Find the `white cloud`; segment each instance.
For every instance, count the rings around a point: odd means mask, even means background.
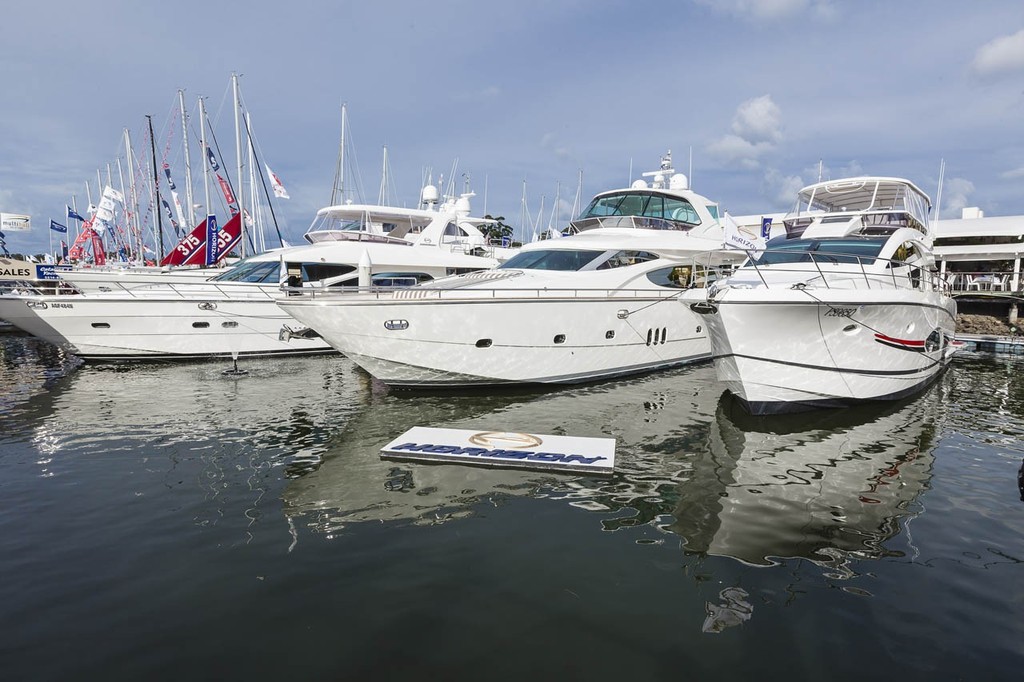
[[[830,19],[836,15],[837,9],[833,0],[694,0],[699,4],[705,5],[719,12],[732,15],[738,18],[748,20],[776,20],[809,11],[823,19]]]
[[[732,134],[728,134],[709,144],[708,152],[728,164],[735,164],[748,169],[757,168],[763,155],[773,150],[782,139],[781,124],[781,111],[774,103],[768,94],[742,102],[737,109],[731,125]]]
[[[973,70],[983,76],[991,75],[1005,72],[1024,71],[1024,29],[1014,34],[997,38],[980,47],[976,52],[972,65]]]
[[[799,190],[808,184],[800,175],[786,175],[773,167],[765,170],[762,182],[762,190],[774,206],[780,207],[788,210],[793,204]],[[815,167],[814,174],[818,171]]]
[[[540,144],[541,148],[551,152],[559,159],[565,161],[574,158],[572,151],[566,146],[558,141],[556,137],[553,133],[547,133],[542,136]]]
[[[1001,174],[1001,178],[1013,180],[1012,179],[1024,178],[1024,166],[1018,168],[1007,171]]]
[[[959,217],[962,209],[970,205],[970,196],[975,190],[975,186],[971,181],[961,178],[953,178],[944,181],[943,192],[941,200],[943,205],[939,207],[945,217],[955,216]]]
[[[732,130],[738,136],[755,144],[762,143],[777,144],[781,139],[781,111],[774,103],[769,94],[743,102],[738,108],[732,124]]]

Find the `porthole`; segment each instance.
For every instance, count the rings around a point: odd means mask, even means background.
[[[475,344],[477,348],[486,348],[492,345],[492,339],[480,339]]]
[[[199,329],[202,328],[207,328],[210,326],[208,322],[193,322],[191,327]]]
[[[658,345],[660,343],[661,339],[661,330],[659,329],[655,329],[654,332],[654,336],[653,343],[654,345]]]
[[[556,344],[560,344],[564,343],[566,338],[564,334],[559,334],[554,337],[553,342]]]
[[[663,344],[667,342],[667,328],[662,328],[661,333],[661,343],[664,343]]]
[[[111,324],[103,322],[95,322],[90,324],[93,328],[102,329],[109,329]]]
[[[613,339],[615,335],[615,334],[614,330],[607,330],[605,334],[605,338],[608,339]]]
[[[222,323],[222,327],[225,328],[236,328],[239,324],[235,321],[225,321],[223,322]]]
[[[847,333],[847,334],[855,332],[858,328],[858,325],[854,324],[849,324],[851,325],[848,325],[843,328],[843,332]]]
[[[652,342],[653,332],[653,330],[649,329],[647,333],[646,344],[648,346],[650,346]]]
[[[698,334],[702,332],[702,326],[700,325],[698,325],[695,330]]]

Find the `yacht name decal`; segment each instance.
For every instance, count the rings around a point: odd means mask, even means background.
[[[825,313],[824,317],[848,318],[852,318],[856,312],[857,308],[831,308]]]

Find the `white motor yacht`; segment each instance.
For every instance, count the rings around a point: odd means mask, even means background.
[[[722,248],[723,238],[715,203],[689,189],[685,177],[664,167],[650,187],[641,180],[631,188],[600,193],[567,231],[570,235],[531,243],[497,269],[430,282],[401,291],[374,291],[340,295],[311,290],[279,301],[281,307],[300,322],[321,334],[329,343],[386,384],[413,387],[486,385],[513,383],[574,383],[654,370],[709,359],[710,351],[702,317],[689,309],[686,296],[705,296],[691,288],[707,278],[706,253]]]
[[[919,392],[938,376],[958,346],[953,342],[956,307],[945,282],[937,275],[929,231],[930,199],[908,180],[883,177],[860,177],[814,184],[800,191],[795,209],[784,219],[786,234],[770,240],[763,251],[752,251],[749,259],[729,277],[707,288],[707,301],[692,305],[706,320],[719,379],[756,415],[849,404],[856,401],[897,399]]]
[[[395,287],[493,267],[499,261],[438,246],[446,227],[456,219],[453,213],[433,212],[433,219],[421,234],[432,241],[432,246],[416,246],[408,241],[374,233],[348,230],[311,244],[266,252],[242,261],[209,280],[172,282],[120,288],[112,292],[42,294],[30,287],[14,287],[0,297],[0,316],[27,332],[64,347],[86,360],[171,359],[276,355],[333,352],[327,343],[307,329],[290,329],[293,320],[274,303],[284,295],[280,283],[287,282],[294,290],[317,285],[321,290],[362,286]]]

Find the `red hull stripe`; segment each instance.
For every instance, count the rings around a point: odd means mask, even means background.
[[[885,343],[897,345],[913,349],[923,348],[925,344],[925,340],[907,340],[890,337],[880,333],[876,333],[875,336],[876,340]]]

